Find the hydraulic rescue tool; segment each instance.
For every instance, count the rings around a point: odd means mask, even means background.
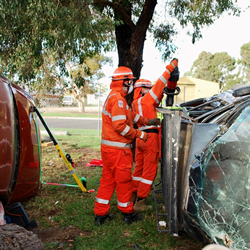
[[[170,77],[167,82],[167,87],[165,87],[163,92],[167,95],[166,102],[166,106],[173,106],[174,98],[173,100],[174,95],[178,95],[180,93],[180,89],[177,85],[177,81],[179,80],[179,70],[177,66],[172,73]]]
[[[35,107],[31,107],[31,112],[35,112],[38,116],[43,125],[54,144],[59,153],[59,155],[63,160],[70,171],[72,175],[76,181],[78,185],[63,184],[55,183],[51,183],[41,182],[44,184],[57,185],[61,185],[77,187],[78,186],[81,190],[83,192],[91,193],[95,191],[94,189],[90,190],[87,190],[86,187],[86,179],[85,177],[79,178],[74,168],[74,163],[70,155],[65,153],[61,146],[52,133],[49,128],[38,109]]]

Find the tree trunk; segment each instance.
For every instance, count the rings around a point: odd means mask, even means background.
[[[0,249],[13,249],[40,250],[44,250],[45,248],[44,244],[43,243],[37,236],[37,235],[30,231],[28,231],[24,228],[18,225],[14,224],[5,224],[7,225],[0,226]]]
[[[132,22],[128,21],[131,20],[131,5],[126,1],[122,1],[123,8],[127,15],[121,17],[121,13],[115,12],[115,17],[123,19],[124,23],[115,27],[116,39],[119,61],[118,66],[124,66],[129,67],[132,71],[134,76],[139,79],[141,71],[143,59],[142,58],[147,29],[152,18],[157,1],[155,0],[146,0],[143,10],[139,19],[135,26]],[[128,105],[131,105],[133,98],[133,93],[127,96]]]
[[[80,113],[84,113],[85,112],[85,108],[84,103],[80,97],[78,100],[77,98],[79,110]]]

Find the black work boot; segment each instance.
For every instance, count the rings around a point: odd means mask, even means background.
[[[123,215],[123,220],[126,224],[130,224],[137,221],[142,220],[142,214],[137,214],[133,212],[134,213],[122,213]]]
[[[95,217],[95,221],[94,221],[96,225],[99,225],[97,226],[104,224],[104,223],[106,219],[112,220],[116,217],[115,216],[114,214],[106,214],[108,215],[101,216],[97,216]]]

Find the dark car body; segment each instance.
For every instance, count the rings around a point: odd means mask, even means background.
[[[40,154],[39,131],[37,126],[35,114],[32,112],[32,108],[35,104],[33,100],[29,94],[21,88],[2,76],[0,76],[0,201],[5,205],[9,205],[16,202],[19,202],[32,196],[37,193],[40,183]]]
[[[162,192],[170,234],[176,237],[183,230],[195,239],[207,243],[214,242],[232,249],[250,249],[250,95],[250,86],[243,89],[237,89],[229,93],[224,93],[204,100],[199,99],[179,105],[179,110],[159,108],[159,112],[163,114],[162,129],[162,157],[161,176]]]

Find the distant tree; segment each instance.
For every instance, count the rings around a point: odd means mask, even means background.
[[[84,64],[73,65],[67,64],[71,76],[70,87],[68,90],[75,98],[79,104],[79,111],[84,112],[84,104],[82,101],[82,97],[86,98],[88,94],[93,94],[97,92],[101,91],[105,92],[107,90],[105,86],[98,81],[105,76],[101,70],[102,64],[111,63],[111,59],[102,55],[97,55],[92,58],[87,59]]]
[[[100,55],[96,55],[91,58],[86,58],[83,63],[74,63],[65,60],[65,62],[67,73],[68,77],[65,77],[65,75],[61,75],[58,67],[55,67],[56,63],[54,60],[54,56],[50,55],[47,55],[46,59],[42,66],[42,71],[39,73],[43,75],[37,78],[36,84],[30,85],[30,91],[34,90],[37,94],[37,101],[42,100],[45,95],[45,91],[54,92],[54,87],[57,86],[64,93],[73,95],[78,102],[79,112],[85,112],[83,98],[86,98],[88,94],[92,94],[99,91],[101,86],[102,92],[106,90],[103,84],[99,82],[102,77],[104,77],[104,73],[101,71],[102,65],[108,63],[112,63],[111,58]]]
[[[250,84],[250,42],[245,44],[244,43],[241,47],[241,49],[240,56],[241,54],[241,59],[239,59],[238,63],[240,67],[240,70],[243,80],[244,83]]]
[[[236,67],[236,60],[230,56],[225,52],[215,53],[214,55],[209,52],[204,51],[199,54],[198,59],[195,60],[190,70],[191,71],[186,72],[184,75],[215,82],[219,83],[220,89],[222,91],[228,89],[227,83],[230,81],[230,84],[236,78],[236,74],[232,74]]]
[[[202,51],[199,55],[198,57],[193,63],[191,67],[190,71],[186,72],[184,75],[206,80],[211,81],[212,81],[214,80],[213,75],[211,69],[211,63],[212,57],[213,55],[209,52]]]

